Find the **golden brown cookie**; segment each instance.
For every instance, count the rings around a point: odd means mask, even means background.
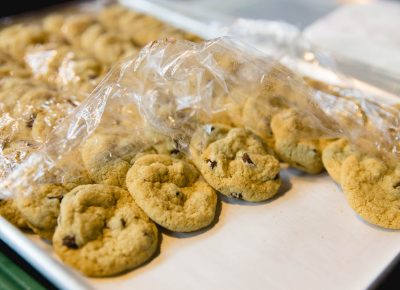
[[[400,167],[393,168],[389,166],[381,160],[373,157],[363,157],[352,155],[345,160],[342,165],[341,182],[343,190],[351,208],[355,210],[357,214],[370,223],[386,228],[393,229],[400,229]]]
[[[193,165],[183,160],[173,158],[167,155],[160,155],[155,154],[144,156],[138,159],[128,172],[126,181],[130,193],[138,204],[153,221],[162,226],[170,230],[180,232],[189,232],[198,230],[207,226],[214,220],[215,212],[216,208],[217,196],[213,188],[206,183]]]
[[[272,150],[267,147],[260,138],[249,131],[241,128],[233,128],[214,124],[201,127],[193,136],[190,145],[190,150],[195,164],[202,174],[208,183],[220,192],[228,196],[249,201],[261,201],[272,197],[277,193],[281,183],[279,174],[280,168],[279,162],[274,156]]]
[[[80,271],[86,275],[99,277],[114,275],[136,267],[142,264],[150,258],[156,250],[158,245],[158,232],[156,227],[136,204],[128,192],[118,187],[103,185],[83,185],[77,187],[65,196],[61,206],[59,223],[54,234],[53,243],[55,252],[64,262]]]

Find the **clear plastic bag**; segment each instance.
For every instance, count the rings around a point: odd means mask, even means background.
[[[0,180],[4,178],[10,173],[30,155],[45,143],[51,130],[76,108],[96,87],[115,63],[124,58],[135,58],[143,44],[160,37],[171,36],[178,38],[197,39],[197,37],[151,17],[119,5],[114,5],[117,1],[90,1],[86,3],[56,8],[43,14],[34,14],[20,18],[5,20],[0,30]],[[133,26],[140,28],[146,23],[146,29],[132,30]]]
[[[187,155],[190,140],[196,129],[209,123],[222,123],[233,126],[245,127],[268,140],[268,128],[271,116],[284,109],[292,108],[299,112],[303,126],[308,129],[298,133],[301,139],[347,138],[363,151],[380,156],[389,162],[397,162],[400,155],[400,116],[398,108],[377,103],[356,90],[332,87],[304,78],[280,64],[279,59],[270,58],[238,41],[228,38],[220,38],[200,43],[178,40],[155,41],[146,46],[136,58],[123,61],[116,65],[87,99],[70,114],[52,132],[44,145],[6,178],[1,185],[1,192],[4,197],[35,194],[35,185],[44,183],[75,184],[82,182],[100,182],[114,184],[106,177],[92,175],[114,160],[122,161],[117,164],[111,164],[110,170],[123,174],[141,153],[168,151]],[[88,173],[92,181],[84,181]],[[259,126],[264,120],[267,126]]]

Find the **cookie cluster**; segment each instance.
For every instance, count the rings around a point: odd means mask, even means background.
[[[147,112],[140,111],[139,104],[123,94],[115,96],[107,105],[94,132],[86,133],[76,150],[60,155],[51,170],[44,172],[41,181],[29,186],[30,193],[17,194],[13,200],[0,200],[0,214],[19,227],[31,230],[44,239],[52,241],[55,252],[64,262],[89,276],[110,276],[135,268],[153,257],[160,244],[160,230],[176,232],[192,232],[207,228],[215,222],[218,195],[246,202],[261,202],[277,196],[282,184],[280,173],[283,164],[308,174],[319,174],[325,170],[342,187],[351,207],[368,222],[385,228],[400,229],[400,168],[375,155],[367,154],[348,140],[327,135],[304,108],[312,104],[301,105],[298,101],[307,101],[300,94],[301,88],[294,86],[294,74],[280,64],[272,66],[268,74],[263,74],[263,82],[253,80],[246,60],[239,64],[235,56],[216,49],[211,60],[206,47],[203,51],[208,57],[203,67],[217,66],[213,72],[225,76],[228,89],[214,85],[209,107],[218,108],[211,114],[203,114],[191,106],[178,109],[179,102],[174,102],[168,93],[194,92],[198,83],[208,84],[218,78],[202,68],[202,78],[189,74],[184,76],[185,82],[175,82],[173,88],[164,88],[167,93],[148,96],[142,101],[151,103],[154,97],[159,97]],[[49,137],[49,131],[80,104],[115,62],[136,55],[139,48],[151,40],[168,36],[193,40],[197,38],[144,15],[129,11],[119,6],[111,6],[96,14],[80,14],[51,15],[32,25],[16,24],[0,31],[0,93],[1,103],[2,177],[6,176]],[[338,98],[345,98],[337,88],[304,78],[309,87]],[[149,115],[159,124],[184,135],[177,138],[156,131]],[[367,113],[359,109],[360,120],[367,119]],[[153,89],[150,78],[145,85]],[[190,60],[183,65],[193,66]]]
[[[64,117],[69,115],[90,93],[99,83],[115,63],[122,59],[135,57],[142,46],[155,39],[169,37],[199,41],[196,36],[175,28],[152,17],[135,12],[118,5],[112,5],[95,12],[90,12],[72,8],[61,12],[27,20],[22,19],[0,28],[0,179],[4,178],[45,142],[50,132]],[[79,185],[96,183],[84,169],[78,172],[72,182],[39,184],[33,188],[34,195],[24,196],[14,199],[0,200],[0,214],[21,229],[32,230],[44,238],[52,240],[60,213],[60,204],[65,194],[69,192]],[[149,247],[147,253],[139,253],[135,262],[118,261],[124,266],[116,267],[111,260],[106,266],[99,264],[99,269],[83,271],[91,275],[108,275],[125,270],[143,262],[151,256],[157,245],[157,229],[133,202],[125,190],[106,187],[104,191],[115,195],[115,201],[128,200],[132,206],[115,206],[115,212],[128,215],[123,225],[130,229],[143,230],[144,238],[131,247],[131,251],[137,253]],[[71,245],[74,238],[64,239],[64,243]],[[81,156],[75,156],[73,162],[81,163]],[[131,255],[126,248],[118,257],[126,254]],[[109,250],[113,252],[113,245],[111,241]],[[84,243],[76,237],[78,245]],[[134,231],[128,234],[134,235]]]

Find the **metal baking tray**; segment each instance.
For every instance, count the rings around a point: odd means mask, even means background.
[[[186,289],[310,289],[368,289],[400,255],[400,236],[397,231],[385,230],[368,224],[359,218],[348,205],[340,188],[325,173],[314,176],[304,175],[290,169],[284,169],[282,173],[286,186],[283,193],[273,200],[254,204],[246,204],[239,201],[220,200],[216,224],[204,231],[188,234],[175,234],[168,232],[163,232],[161,247],[157,256],[141,267],[122,275],[106,278],[87,278],[62,263],[54,254],[51,246],[37,236],[23,233],[0,217],[0,238],[43,274],[46,278],[59,288],[72,290],[87,289]],[[214,37],[210,24],[196,20],[149,1],[139,1],[121,0],[122,4],[153,15],[180,28],[196,33],[205,38]],[[355,85],[380,97],[386,102],[396,102],[398,97],[383,92],[367,84],[357,81]],[[325,71],[313,72],[323,78]]]

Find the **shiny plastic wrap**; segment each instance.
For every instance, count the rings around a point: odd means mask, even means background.
[[[52,128],[86,98],[105,76],[113,64],[121,59],[135,57],[142,46],[151,40],[167,36],[178,38],[196,39],[196,37],[151,17],[118,5],[105,6],[104,2],[91,2],[80,5],[68,6],[49,13],[36,15],[19,19],[8,19],[0,29],[0,138],[1,146],[0,178],[5,177],[15,166],[23,161],[30,151],[35,150],[43,144]],[[131,30],[132,26],[143,27],[138,30]]]
[[[89,97],[71,113],[53,130],[44,144],[2,183],[2,194],[10,196],[35,194],[34,185],[46,183],[65,184],[78,182],[116,184],[112,180],[94,175],[101,169],[99,161],[106,154],[107,160],[124,159],[126,169],[132,165],[137,154],[155,151],[160,144],[168,144],[165,150],[187,153],[191,137],[199,127],[212,123],[220,123],[231,126],[247,128],[257,134],[268,144],[274,144],[274,135],[271,129],[271,118],[281,111],[295,112],[293,128],[298,139],[311,140],[346,138],[356,145],[359,150],[382,157],[389,162],[397,162],[399,157],[400,119],[398,108],[380,104],[365,97],[361,92],[350,89],[338,89],[316,82],[311,88],[304,79],[280,64],[278,60],[270,59],[241,43],[228,38],[222,38],[198,44],[187,41],[166,40],[152,42],[141,51],[138,57],[123,61],[116,65]],[[124,182],[115,185],[124,186]]]
[[[63,261],[90,276],[107,276],[132,268],[134,264],[104,272],[91,271],[75,259],[100,241],[118,241],[109,231],[128,233],[124,216],[105,222],[105,211],[110,205],[106,190],[125,192],[132,204],[137,203],[143,212],[143,219],[150,219],[169,230],[181,232],[200,230],[213,222],[217,200],[215,189],[225,196],[250,202],[263,201],[277,195],[283,181],[280,176],[280,161],[309,174],[317,174],[324,170],[323,154],[326,147],[342,137],[355,146],[349,149],[360,154],[377,157],[390,167],[397,164],[399,156],[399,128],[400,116],[398,108],[377,103],[356,90],[336,87],[302,76],[280,63],[282,59],[269,57],[242,43],[229,38],[221,38],[198,43],[182,40],[168,39],[151,42],[135,57],[125,59],[116,64],[90,95],[62,119],[47,136],[43,143],[11,143],[19,145],[18,155],[2,155],[5,174],[0,186],[0,197],[9,219],[20,228],[28,227],[41,237],[52,241],[55,251]],[[363,217],[372,223],[388,228],[399,229],[396,208],[393,219]],[[150,192],[153,196],[148,203],[136,195],[149,193],[142,183],[153,183]],[[194,178],[203,186],[200,191],[187,185]],[[180,227],[171,217],[175,210],[178,223],[193,223],[189,227]],[[69,229],[71,220],[70,210],[78,216],[73,229]],[[92,251],[96,253],[108,247],[106,243]],[[340,184],[333,170],[326,168],[330,175]],[[167,222],[158,216],[157,212],[168,215]],[[150,243],[147,231],[143,239]],[[155,237],[151,246],[154,252],[156,242]],[[163,165],[173,163],[172,170]],[[105,258],[104,263],[108,268],[109,262]],[[135,235],[131,242],[139,241]]]
[[[85,3],[59,7],[46,11],[2,20],[0,25],[0,180],[4,179],[33,152],[44,146],[51,130],[56,126],[82,102],[100,82],[115,63],[124,58],[132,59],[147,42],[165,36],[195,40],[200,40],[196,36],[171,26],[152,17],[111,2],[99,1],[89,1]],[[27,225],[12,201],[0,199],[0,215],[19,227],[26,229]],[[53,176],[63,176],[57,173]]]

